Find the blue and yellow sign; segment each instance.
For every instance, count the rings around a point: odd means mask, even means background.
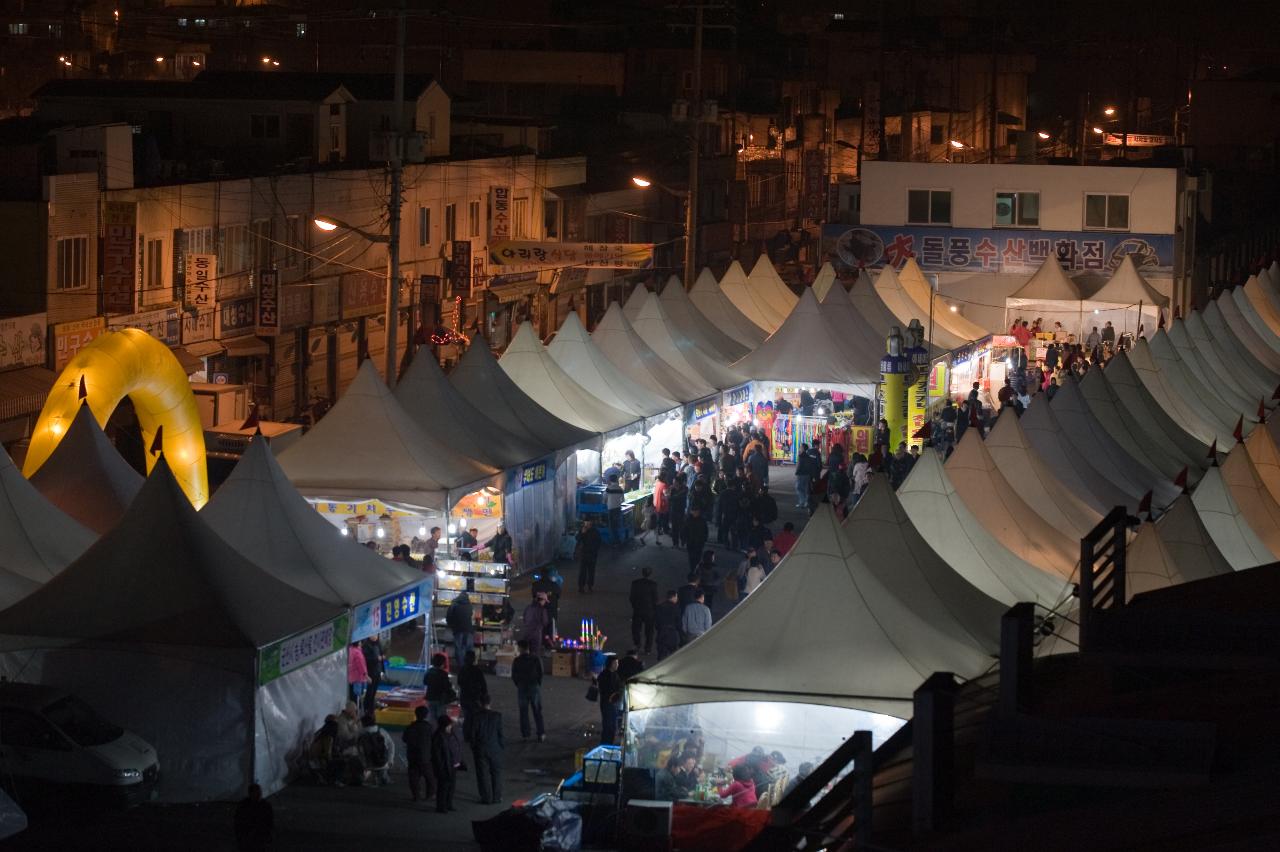
[[[521,472],[521,477],[520,484],[522,488],[543,482],[547,479],[548,471],[548,463],[544,460],[524,465]]]

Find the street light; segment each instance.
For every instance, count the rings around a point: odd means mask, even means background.
[[[637,175],[630,179],[637,188],[646,189],[654,186],[682,200],[684,205],[685,220],[684,257],[683,265],[684,269],[684,285],[687,289],[692,285],[694,272],[695,258],[695,246],[691,237],[695,232],[695,210],[691,200],[691,189],[681,191],[672,188],[645,176]]]
[[[1037,136],[1042,140],[1049,140],[1051,137],[1049,133],[1042,131],[1038,131]]]
[[[1092,127],[1092,133],[1100,135],[1104,132],[1102,128],[1097,126]]]
[[[952,148],[957,150],[962,149],[966,146],[964,143],[958,140],[952,139],[949,143]]]
[[[1107,106],[1103,111],[1105,115],[1109,116],[1114,116],[1116,112],[1116,108],[1112,106]]]
[[[646,178],[638,176],[633,176],[631,179],[636,186],[640,188],[648,188],[652,185],[652,181]]]

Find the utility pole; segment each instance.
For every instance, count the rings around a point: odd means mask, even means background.
[[[689,290],[693,285],[695,277],[697,234],[701,115],[702,107],[702,56],[704,13],[704,5],[699,3],[696,7],[692,96],[690,106],[690,157],[688,171],[689,175],[686,205],[684,275],[684,287]]]
[[[394,138],[390,147],[390,196],[388,200],[389,240],[387,248],[388,276],[385,343],[386,351],[386,383],[391,389],[396,385],[398,362],[396,355],[397,345],[400,278],[400,251],[402,188],[404,144],[404,109],[406,27],[405,0],[399,0],[397,12],[393,107],[393,122]]]

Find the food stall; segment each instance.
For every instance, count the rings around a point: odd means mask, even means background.
[[[1010,350],[1021,349],[1015,337],[1008,335],[990,335],[981,340],[972,342],[956,349],[941,358],[935,359],[931,368],[933,375],[939,375],[945,378],[946,394],[958,402],[967,398],[974,382],[979,382],[980,398],[984,408],[997,408],[996,395],[1011,370]],[[939,363],[944,364],[943,370],[939,370]]]
[[[432,625],[436,643],[433,651],[451,656],[453,634],[444,620],[449,607],[461,593],[466,593],[471,603],[475,625],[474,644],[478,662],[485,665],[495,665],[501,652],[514,653],[514,639],[512,633],[512,610],[510,604],[510,567],[507,563],[473,560],[443,559],[437,561],[436,594],[432,612]],[[479,554],[482,560],[493,555],[487,550]]]

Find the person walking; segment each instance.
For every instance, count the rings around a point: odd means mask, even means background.
[[[694,596],[693,602],[686,607],[683,614],[681,623],[683,638],[683,644],[687,645],[709,630],[712,625],[712,616],[710,610],[706,605],[704,592],[700,588]]]
[[[673,546],[677,547],[681,546],[684,540],[684,532],[688,501],[687,477],[682,473],[678,473],[674,483],[667,493],[668,510],[670,519],[670,531],[672,538]]]
[[[813,460],[809,453],[809,445],[803,442],[800,447],[795,468],[795,501],[792,508],[807,508],[813,476],[812,466]]]
[[[664,478],[665,474],[661,473],[655,481],[652,501],[655,520],[655,546],[661,546],[660,536],[665,532],[669,534],[669,503],[668,496],[671,483]]]
[[[348,649],[348,669],[349,699],[359,705],[363,703],[365,693],[370,680],[365,656],[359,642],[353,642]]]
[[[443,653],[436,653],[431,657],[430,666],[426,671],[424,681],[427,705],[430,709],[432,719],[438,723],[441,718],[447,716],[447,708],[457,697],[446,669],[447,659]]]
[[[274,814],[272,805],[263,798],[261,786],[257,784],[250,784],[247,790],[247,796],[236,807],[234,817],[234,831],[237,852],[266,852],[274,836]]]
[[[479,713],[484,701],[488,699],[489,693],[483,669],[478,665],[476,652],[472,650],[467,652],[463,665],[458,674],[458,689],[463,717],[463,734],[466,741],[471,743],[473,732],[473,718]]]
[[[521,625],[522,636],[531,649],[535,656],[541,657],[543,638],[546,634],[550,623],[546,596],[539,593],[531,603],[526,606],[522,614]]]
[[[506,529],[505,525],[499,525],[496,534],[487,542],[486,546],[492,553],[492,560],[496,563],[508,563],[513,549],[513,539]]]
[[[615,656],[609,656],[605,666],[596,679],[601,716],[601,745],[612,745],[617,742],[617,725],[621,707],[623,683],[618,674],[619,659]]]
[[[447,813],[453,811],[453,797],[455,790],[457,773],[463,765],[461,747],[453,731],[453,723],[451,718],[446,715],[437,720],[436,728],[431,741],[431,762],[435,783],[437,813]]]
[[[582,523],[582,527],[577,538],[577,548],[579,561],[578,588],[579,593],[585,593],[593,591],[597,561],[602,540],[599,532],[590,518],[585,518]]]
[[[676,590],[668,590],[664,601],[656,607],[654,620],[656,631],[656,643],[657,659],[660,661],[676,651],[681,643],[681,611]]]
[[[435,783],[431,759],[431,744],[435,729],[429,717],[429,709],[423,705],[414,708],[415,721],[406,728],[401,738],[405,746],[408,782],[412,801],[417,802],[419,798],[430,799],[435,794]]]
[[[755,443],[748,457],[746,466],[756,488],[767,486],[769,473],[769,463],[764,453],[762,443]]]
[[[457,595],[446,611],[446,624],[451,631],[454,656],[454,668],[460,671],[464,665],[467,653],[474,647],[474,611],[468,593],[464,591]]]
[[[502,778],[503,756],[505,745],[502,727],[502,715],[492,709],[490,697],[486,694],[482,701],[473,726],[470,742],[475,768],[480,804],[498,804],[502,798]]]
[[[709,536],[709,529],[700,507],[694,507],[685,523],[685,540],[689,571],[690,575],[696,570],[706,546]]]
[[[705,550],[696,568],[699,582],[699,586],[703,593],[707,608],[712,609],[715,592],[719,585],[721,579],[719,574],[716,570],[714,550]]]
[[[536,734],[539,742],[546,741],[541,699],[541,689],[543,674],[540,658],[530,653],[529,642],[519,639],[517,646],[519,652],[512,665],[511,679],[517,690],[520,728],[522,739],[527,740],[531,734],[529,718],[531,712],[536,726]]]
[[[622,505],[624,501],[625,492],[616,475],[610,475],[604,494],[610,540],[615,549],[621,547],[623,540],[622,517]]]
[[[364,704],[362,709],[365,714],[372,715],[376,712],[377,702],[377,692],[384,673],[385,658],[380,640],[376,634],[364,639],[361,644],[361,650],[365,658],[367,672],[369,679],[369,686],[366,691]]]
[[[644,566],[641,570],[641,576],[632,582],[629,594],[629,600],[631,607],[631,631],[634,645],[638,648],[644,648],[644,654],[652,653],[655,635],[655,613],[658,603],[658,591],[656,582],[652,578],[652,567]]]
[[[625,458],[622,464],[625,491],[632,492],[639,490],[641,481],[642,467],[634,452],[628,449],[625,454]]]

